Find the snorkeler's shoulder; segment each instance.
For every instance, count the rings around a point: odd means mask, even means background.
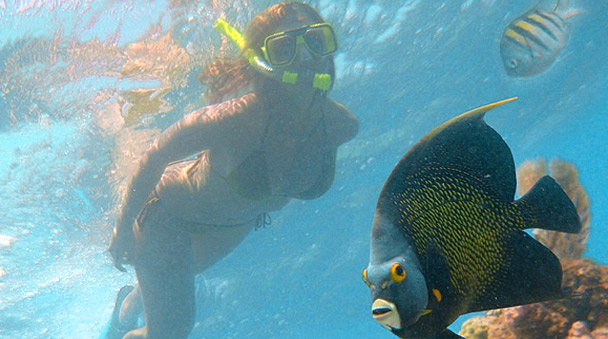
[[[259,101],[255,93],[249,93],[240,97],[231,99],[214,105],[214,110],[221,114],[225,116],[230,116],[244,114],[251,112],[259,111]]]
[[[265,113],[259,109],[260,104],[254,94],[247,94],[240,97],[209,105],[192,112],[184,117],[162,134],[166,134],[165,139],[174,139],[177,135],[180,139],[198,140],[198,146],[204,146],[207,149],[215,149],[223,145],[233,145],[245,142],[254,142],[257,136],[263,133],[266,120],[263,115]],[[205,141],[203,145],[199,143]]]
[[[356,135],[359,127],[359,123],[355,115],[351,111],[341,104],[329,98],[326,98],[324,108],[327,129],[328,135],[334,136],[338,145],[353,139]]]
[[[203,107],[187,115],[183,120],[188,125],[204,124],[223,125],[246,125],[264,118],[259,116],[261,113],[259,101],[254,93],[249,93],[240,97],[231,99]]]

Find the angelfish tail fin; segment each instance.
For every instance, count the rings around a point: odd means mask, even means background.
[[[522,210],[526,220],[524,228],[535,228],[570,233],[579,233],[581,226],[579,216],[573,203],[555,180],[549,176],[544,176],[519,200],[515,202]]]
[[[434,337],[432,338],[435,339],[463,339],[465,338],[455,333],[448,329],[445,329]]]

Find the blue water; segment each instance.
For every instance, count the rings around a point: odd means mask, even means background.
[[[608,265],[608,250],[604,245],[607,201],[608,69],[608,3],[590,0],[572,1],[572,6],[586,11],[573,19],[570,39],[554,65],[541,75],[528,79],[508,78],[501,66],[498,44],[505,24],[533,5],[535,1],[480,0],[457,1],[319,1],[310,1],[336,27],[341,44],[337,59],[338,78],[331,96],[351,109],[361,121],[360,135],[340,149],[336,180],[328,194],[314,201],[295,201],[279,212],[272,213],[272,225],[252,233],[234,252],[197,278],[198,314],[192,338],[392,338],[391,334],[371,319],[368,287],[361,281],[361,270],[367,265],[371,222],[380,188],[400,157],[430,129],[463,111],[507,97],[516,96],[520,99],[490,113],[486,119],[508,142],[517,164],[538,157],[563,159],[574,163],[591,202],[591,231],[586,256]],[[110,315],[117,288],[134,281],[134,272],[121,273],[114,269],[105,250],[115,218],[115,181],[125,177],[117,168],[118,154],[132,146],[122,137],[127,130],[137,136],[172,123],[189,110],[202,104],[199,95],[202,89],[195,79],[201,64],[217,51],[219,38],[209,25],[220,14],[240,26],[271,1],[196,1],[186,5],[164,1],[0,1],[0,241],[0,338],[95,338]],[[190,57],[182,73],[163,74],[151,69],[136,75],[120,74],[121,67],[130,60],[123,52],[143,40],[148,44],[170,34],[180,52]],[[136,126],[122,126],[119,91],[170,86],[167,96],[173,110],[142,119]],[[163,69],[162,58],[150,63]],[[147,56],[163,56],[164,51],[151,52]],[[452,328],[458,330],[464,316]]]

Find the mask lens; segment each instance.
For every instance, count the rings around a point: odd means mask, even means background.
[[[335,35],[330,25],[320,25],[322,26],[312,27],[307,30],[304,35],[304,39],[308,48],[310,51],[319,55],[325,55],[330,54],[336,51],[337,47]]]
[[[337,40],[333,29],[331,25],[327,23],[320,23],[289,31],[278,33],[265,38],[263,50],[268,62],[274,66],[286,66],[293,62],[297,52],[299,44],[305,44],[308,50],[313,54],[319,56],[324,56],[333,53],[337,50]]]
[[[269,60],[268,61],[273,65],[277,66],[284,65],[290,63],[295,55],[296,49],[296,42],[295,38],[285,35],[274,37],[266,41],[266,49]]]

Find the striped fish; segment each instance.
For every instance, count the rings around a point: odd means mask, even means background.
[[[523,77],[535,75],[542,72],[552,65],[559,53],[564,47],[568,39],[570,28],[567,19],[581,13],[581,11],[569,8],[569,0],[543,0],[533,8],[512,21],[505,29],[500,44],[500,50],[504,67],[508,75],[516,77]]]

